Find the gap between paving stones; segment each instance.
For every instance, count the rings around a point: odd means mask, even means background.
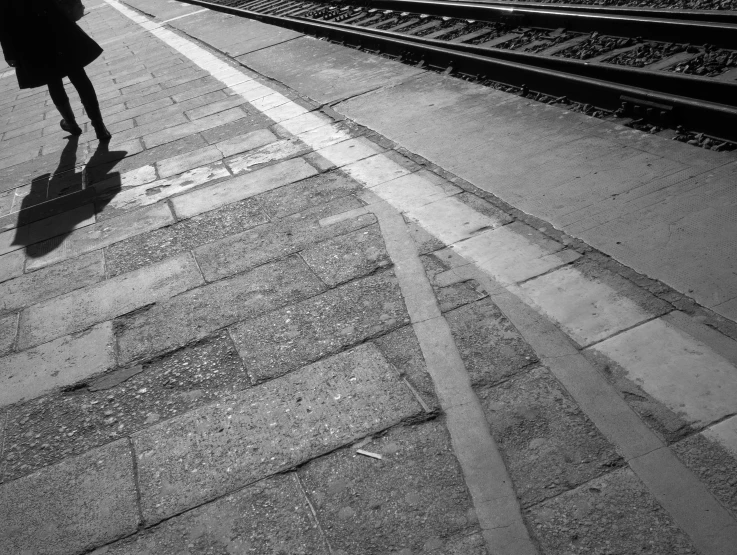
[[[555,307],[537,307],[559,322],[570,333],[580,342],[588,340],[594,340],[589,342],[604,339],[613,333],[606,331],[607,326],[610,330],[613,323],[615,333],[622,330],[622,323],[617,321],[623,318],[626,321],[628,317],[634,318],[634,322],[627,324],[631,327],[640,324],[648,319],[632,313],[636,313],[636,307],[625,306],[623,312],[617,313],[617,304],[611,303],[615,313],[610,315],[609,322],[604,322],[604,329],[593,333],[593,336],[585,330],[586,325],[579,333],[574,325],[570,325],[566,328],[566,322],[563,315],[558,314],[556,319]],[[453,211],[457,212],[459,207],[455,206],[451,199],[445,199],[445,201],[440,201],[422,206],[415,206],[408,209],[406,203],[402,206],[397,208],[404,209],[409,216],[421,221],[430,221],[440,213],[446,213],[449,211]],[[451,245],[463,239],[469,239],[473,233],[469,234],[469,231],[474,232],[482,228],[466,230],[461,230],[453,229],[452,226],[447,229],[439,229],[435,228],[430,230]],[[533,271],[528,278],[531,282],[534,277],[541,275],[546,276],[554,274],[556,267],[563,267],[570,263],[570,260],[556,258],[552,261],[548,260],[542,260],[543,266],[548,265],[548,267],[541,270]],[[209,57],[214,59],[221,64],[215,57],[206,52],[202,53],[190,48],[190,51],[193,52],[192,57],[197,63],[210,62]],[[299,105],[296,109],[287,102],[282,102],[277,108],[282,107],[292,108],[292,114],[299,110]],[[346,159],[338,157],[340,159],[333,161],[343,165],[352,161],[358,161],[355,159]],[[528,295],[525,295],[527,301],[534,301],[534,295],[535,291],[527,291]],[[532,259],[543,259],[547,257],[535,256]],[[162,35],[163,33],[160,28],[157,34]],[[302,114],[309,111],[302,109]],[[679,518],[679,522],[683,523],[683,519]],[[393,204],[403,204],[395,201]],[[530,297],[529,293],[533,293],[532,298]],[[109,2],[116,7],[114,2]],[[171,44],[176,48],[177,44]],[[284,113],[285,108],[280,111]],[[173,33],[168,33],[172,35],[176,37]],[[357,175],[351,175],[355,178]],[[326,157],[330,160],[330,156]],[[380,186],[380,183],[375,184]],[[575,255],[570,256],[575,258]],[[135,20],[131,15],[130,17]],[[216,72],[213,73],[217,76]],[[579,277],[574,275],[575,278]]]

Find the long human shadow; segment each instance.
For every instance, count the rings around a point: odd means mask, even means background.
[[[69,137],[68,142],[61,154],[57,169],[51,174],[44,174],[32,180],[29,192],[23,199],[17,221],[16,234],[12,244],[23,246],[28,257],[37,258],[47,255],[60,247],[66,238],[81,224],[94,222],[95,218],[122,188],[121,174],[112,171],[116,164],[126,156],[127,151],[110,151],[108,142],[100,142],[94,153],[80,173],[75,170],[77,161],[78,137]]]

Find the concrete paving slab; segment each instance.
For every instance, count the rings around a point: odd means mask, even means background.
[[[503,452],[522,507],[530,507],[587,482],[625,464],[615,449],[601,434],[559,383],[545,368],[538,367],[523,373],[495,387],[482,390],[480,396],[485,413],[495,439]]]
[[[283,162],[254,171],[213,186],[187,193],[172,199],[174,209],[179,218],[188,218],[220,207],[227,204],[245,199],[315,175],[319,172],[302,159],[298,158]]]
[[[340,172],[329,172],[320,174],[290,185],[290,186],[265,193],[259,196],[259,200],[266,211],[273,218],[282,218],[315,207],[329,204],[336,199],[357,193],[362,187]]]
[[[666,406],[689,425],[700,428],[720,420],[737,412],[737,368],[706,345],[694,339],[661,319],[655,319],[595,345],[592,349],[610,359],[616,366],[616,370],[635,383],[647,393]]]
[[[287,474],[265,480],[226,497],[193,510],[159,525],[150,532],[95,551],[93,555],[117,555],[145,553],[149,552],[164,555],[176,555],[193,549],[203,553],[212,550],[220,550],[225,553],[249,550],[259,553],[276,553],[280,550],[294,555],[328,555],[320,530],[316,525],[301,490],[292,475]]]
[[[235,396],[225,403],[195,411],[134,436],[133,440],[137,455],[144,519],[151,523],[332,450],[367,435],[389,427],[421,411],[421,407],[375,348],[363,346],[314,364],[304,369]],[[318,433],[328,427],[331,434]]]
[[[629,282],[594,265],[586,263],[562,268],[528,281],[514,289],[533,306],[558,323],[570,337],[584,347],[607,338],[667,312],[670,308],[664,302],[637,288]]]
[[[309,37],[302,37],[255,52],[240,56],[236,59],[247,67],[298,90],[320,103],[328,103],[358,95],[379,88],[391,86],[423,73],[424,70],[409,67],[399,63],[354,50],[348,49]]]
[[[196,133],[210,129],[245,118],[247,114],[239,106],[225,111],[201,118],[192,122],[181,123],[158,131],[155,131],[141,136],[147,148],[152,148],[181,138]]]
[[[184,193],[192,189],[205,185],[211,186],[223,180],[231,178],[231,174],[221,162],[217,162],[189,170],[172,177],[167,177],[138,186],[129,188],[116,194],[98,213],[98,220],[101,221],[113,218],[126,212],[163,201],[170,197]],[[217,150],[217,156],[212,158],[219,159],[220,154]],[[199,160],[195,163],[199,165]]]
[[[294,135],[297,135],[323,126],[332,124],[333,120],[326,115],[316,112],[309,112],[281,122],[276,128],[282,128]]]
[[[490,299],[483,299],[448,312],[446,316],[451,332],[472,382],[475,385],[495,383],[508,378],[537,361],[537,356],[522,338],[514,327],[503,315]]]
[[[270,25],[257,21],[239,18],[235,18],[230,25],[232,32],[227,34],[222,32],[222,24],[214,13],[202,14],[201,19],[189,18],[175,22],[172,26],[187,32],[194,30],[209,44],[234,58],[246,54],[267,48],[303,36],[302,34],[292,30]],[[203,34],[201,31],[202,24],[206,21],[210,24]]]
[[[350,139],[316,150],[317,154],[324,157],[337,167],[341,167],[374,155],[384,150],[376,144],[362,137]]]
[[[5,553],[32,553],[55,554],[82,553],[135,532],[139,520],[137,508],[131,449],[127,441],[119,441],[80,457],[71,459],[27,477],[0,485],[0,515],[5,533],[0,535],[0,549]]]
[[[109,163],[100,165],[95,168],[87,168],[86,172],[86,176],[90,179],[90,183],[96,183],[106,179],[109,172],[112,168],[123,176],[127,173],[148,166],[153,168],[156,162],[203,147],[207,144],[201,136],[196,134],[153,148],[144,150],[136,154],[115,162],[115,164]]]
[[[264,129],[274,124],[268,117],[260,113],[252,113],[249,111],[248,115],[241,119],[206,130],[199,132],[208,144],[216,144],[225,141],[234,137],[243,135],[249,132]]]
[[[578,253],[563,250],[563,245],[546,237],[540,232],[520,221],[512,224],[483,232],[455,245],[453,250],[492,276],[500,283],[509,284],[521,282],[563,266],[578,258]]]
[[[735,476],[737,476],[737,453],[735,437],[735,418],[733,417],[700,433],[673,444],[671,448],[681,461],[706,485],[709,490],[733,515],[737,514],[737,499],[734,494],[735,484]]]
[[[409,320],[394,275],[390,272],[383,272],[376,275],[355,281],[322,294],[255,319],[238,324],[231,329],[231,334],[254,382],[263,382],[277,377],[310,363],[407,324]]]
[[[233,174],[237,175],[242,173],[247,172],[264,165],[299,156],[303,156],[309,152],[309,148],[304,145],[296,139],[286,139],[277,141],[243,154],[234,156],[226,160],[227,165]]]
[[[215,144],[216,148],[220,151],[223,157],[229,157],[247,151],[267,145],[278,140],[272,132],[267,129],[261,129],[241,135],[236,136],[219,142]]]
[[[21,275],[23,271],[25,263],[25,253],[21,250],[17,250],[0,256],[0,282],[3,282]]]
[[[0,356],[3,356],[10,352],[14,347],[17,335],[18,327],[19,315],[17,314],[11,314],[0,317]]]
[[[312,110],[295,103],[290,103],[270,109],[263,112],[263,114],[277,124],[295,117],[308,113]]]
[[[347,220],[333,226],[327,227],[320,226],[320,220],[326,216],[342,213],[362,206],[360,201],[351,196],[340,198],[328,204],[308,209],[303,212],[299,212],[272,223],[256,227],[250,230],[227,237],[219,241],[195,249],[195,256],[206,279],[212,281],[254,268],[269,261],[299,252],[316,243],[376,223],[373,215],[367,214]]]
[[[204,245],[215,242],[253,227],[267,223],[269,219],[264,213],[258,201],[254,199],[246,199],[156,230],[135,236],[105,248],[106,266],[108,277],[112,277],[139,269]]]
[[[115,365],[115,356],[113,330],[111,322],[106,322],[76,334],[60,338],[45,344],[0,358],[0,380],[4,384],[0,394],[0,406],[12,404],[24,399],[30,399],[55,388],[71,385],[90,376],[103,372]]]
[[[375,224],[366,228],[357,230],[323,242],[302,252],[301,256],[321,280],[331,287],[370,273],[391,265],[379,227]]]
[[[411,325],[408,325],[385,334],[373,340],[373,343],[390,363],[395,367],[400,374],[412,387],[415,393],[424,403],[426,413],[433,413],[439,410],[439,403],[437,398],[433,381],[427,370],[421,347]]]
[[[96,220],[93,205],[89,203],[78,208],[13,229],[0,233],[0,254],[4,254],[57,237],[64,237],[73,231],[94,224]]]
[[[410,219],[414,220],[427,229],[431,229],[433,234],[447,245],[468,239],[478,233],[490,228],[498,227],[502,223],[476,211],[453,197],[446,197],[426,205],[407,209],[406,214]]]
[[[482,540],[470,542],[468,554],[480,555],[486,553],[475,512],[466,492],[460,469],[451,447],[451,442],[441,419],[414,426],[400,426],[392,429],[386,434],[362,445],[361,449],[382,456],[379,460],[357,454],[355,446],[345,448],[306,465],[298,471],[332,548],[337,552],[359,554],[394,553],[451,553],[446,542],[456,536],[475,536]]]
[[[17,347],[22,349],[47,342],[58,337],[70,334],[106,320],[110,320],[144,306],[163,301],[205,283],[192,254],[187,253],[162,262],[52,299],[25,309],[22,314]]]
[[[324,287],[299,257],[292,256],[284,260],[264,265],[252,271],[198,288],[153,306],[146,310],[125,316],[116,322],[120,361],[127,362],[147,358],[202,338],[219,329],[314,295],[322,291]]]
[[[157,2],[153,3],[140,0],[131,0],[128,4],[133,7],[159,22],[162,22],[168,19],[195,12],[202,8],[181,2]]]
[[[52,241],[38,244],[28,253],[30,257],[26,265],[26,270],[34,270],[105,247],[133,236],[174,223],[174,218],[169,207],[161,203],[80,229],[65,238],[61,243]]]
[[[105,276],[105,262],[102,251],[97,251],[66,262],[44,269],[26,274],[0,284],[0,313],[24,308],[30,305],[40,303],[75,290],[84,288],[103,280]]]
[[[465,305],[479,300],[487,296],[479,284],[474,280],[461,277],[448,268],[435,254],[421,256],[421,261],[434,292],[441,313],[445,313]]]
[[[53,392],[18,406],[8,419],[4,460],[4,480],[9,481],[72,456],[78,455],[176,416],[220,400],[251,385],[237,351],[225,331],[193,345],[176,351],[145,365],[113,371],[99,378],[86,379],[85,386],[72,391]]]
[[[633,552],[645,549],[655,552],[693,554],[698,553],[688,539],[629,469],[623,469],[608,474],[529,510],[527,514],[533,531],[546,554],[588,553],[615,548]]]

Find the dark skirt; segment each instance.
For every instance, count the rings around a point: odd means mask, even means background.
[[[43,86],[56,79],[67,76],[72,71],[85,67],[101,55],[103,49],[77,25],[63,13],[54,0],[0,0],[3,13],[0,32],[0,39],[6,59],[14,59],[16,63],[16,75],[21,89]],[[45,15],[39,15],[39,6],[46,11]]]

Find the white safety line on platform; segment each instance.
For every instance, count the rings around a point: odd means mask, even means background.
[[[185,14],[172,18],[166,20],[162,22],[161,23],[161,24],[165,24],[178,20],[185,18],[204,12],[209,11],[208,9],[204,8],[199,10]]]
[[[418,173],[413,174],[381,152],[380,148],[364,139],[346,139],[330,145],[325,136],[335,132],[331,120],[302,106],[223,61],[203,48],[126,7],[116,0],[104,0],[109,4],[205,70],[332,164],[345,172],[398,211],[407,215],[517,297],[556,323],[582,348],[587,346],[615,359],[632,380],[640,382],[649,394],[676,412],[705,425],[711,424],[720,413],[737,413],[737,395],[720,398],[720,409],[709,411],[711,396],[701,388],[673,393],[682,375],[701,371],[692,365],[702,361],[719,362],[711,375],[713,390],[737,391],[737,372],[731,363],[686,333],[674,333],[666,327],[649,323],[656,317],[605,281],[589,275],[569,264],[579,256],[553,241],[535,236],[532,232],[515,231],[514,224],[507,226],[455,199],[454,194]],[[704,555],[724,555],[724,545],[737,546],[737,523],[729,513],[678,460],[663,444],[657,451],[663,462],[664,473],[632,458],[632,467]],[[618,338],[628,334],[648,334],[651,350],[676,353],[677,365],[653,367],[643,364],[636,345]],[[625,421],[636,417],[626,404],[614,402],[620,400],[613,388],[603,388],[598,392],[608,396]],[[617,443],[633,436],[601,430],[623,452],[631,452],[630,446]],[[581,405],[592,405],[583,389],[571,393]],[[714,437],[732,437],[721,428]],[[482,523],[483,529],[494,529],[495,522]],[[663,493],[671,482],[672,494]]]

